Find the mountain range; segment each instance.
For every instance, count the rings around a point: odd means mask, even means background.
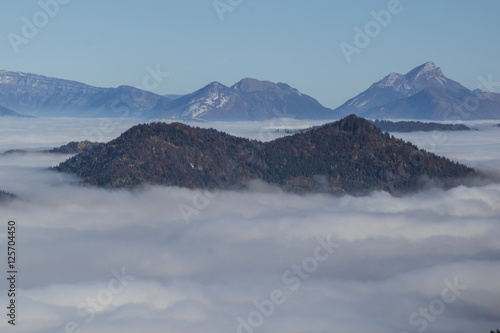
[[[427,62],[404,75],[397,73],[390,74],[370,87],[335,110],[340,114],[354,113],[367,118],[387,119],[396,118],[431,120],[464,120],[487,119],[500,119],[500,94],[491,92],[473,91],[466,88],[459,83],[444,76],[443,71],[432,62]]]
[[[166,97],[161,96],[129,86],[121,86],[117,88],[100,88],[73,81],[51,78],[39,75],[8,71],[0,71],[0,105],[27,115],[36,116],[92,117],[124,117],[143,116],[161,101],[165,103],[171,100]]]
[[[252,79],[244,79],[230,87],[214,82],[195,92],[185,96],[173,95],[162,96],[129,86],[121,86],[117,88],[100,88],[73,81],[64,80],[38,75],[7,71],[0,71],[0,105],[32,116],[99,117],[169,118],[183,120],[262,120],[280,117],[287,117],[301,119],[339,119],[332,110],[324,107],[314,99],[283,83],[276,84],[268,81],[260,81]]]
[[[77,82],[18,72],[0,71],[0,106],[25,114],[35,116],[101,117],[133,117],[145,119],[160,118],[184,120],[219,121],[241,121],[254,120],[258,121],[275,118],[316,119],[326,120],[337,119],[352,114],[373,119],[393,119],[397,118],[427,120],[455,120],[500,119],[500,94],[494,92],[472,91],[459,83],[445,76],[440,68],[431,61],[415,68],[406,74],[392,73],[375,83],[366,90],[334,110],[324,107],[315,99],[298,91],[287,84],[246,78],[229,87],[217,82],[213,82],[194,92],[186,95],[159,95],[129,86],[121,86],[117,88],[99,88]]]
[[[425,185],[425,180],[431,178],[452,187],[457,178],[475,175],[474,170],[433,154],[420,150],[415,146],[384,133],[367,120],[353,115],[310,131],[289,136],[265,143],[232,136],[212,129],[195,128],[179,123],[153,123],[134,126],[116,139],[83,152],[60,164],[55,170],[78,174],[86,183],[108,188],[134,188],[146,183],[193,188],[237,188],[243,186],[250,180],[259,179],[279,186],[286,190],[298,193],[317,191],[341,194],[345,193],[360,194],[373,190],[384,190],[394,193],[405,193],[415,191]]]
[[[275,83],[247,78],[229,87],[215,81],[195,92],[181,97],[166,105],[159,105],[152,110],[160,116],[167,114],[170,118],[181,119],[222,120],[230,121],[253,120],[263,120],[275,118],[316,119],[337,119],[341,115],[336,115],[334,111],[321,105],[318,101],[309,96],[304,94],[284,83]]]

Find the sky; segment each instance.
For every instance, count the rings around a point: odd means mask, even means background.
[[[427,332],[452,333],[488,332],[500,328],[500,263],[500,204],[500,184],[491,182],[470,187],[461,186],[448,190],[433,188],[396,198],[385,192],[375,192],[363,197],[336,197],[324,194],[295,195],[256,181],[245,191],[225,190],[210,192],[172,187],[148,186],[136,191],[113,191],[76,185],[77,177],[57,174],[46,169],[67,159],[70,155],[31,152],[0,154],[0,188],[18,194],[18,199],[0,204],[0,248],[7,242],[6,219],[16,217],[18,266],[16,327],[9,326],[4,315],[0,323],[0,332],[33,333],[88,332],[105,333],[168,332],[189,333],[202,331],[207,333],[334,332],[406,333]],[[397,135],[426,149],[500,176],[499,128],[490,121],[466,122],[479,131],[433,134],[421,132]],[[0,124],[0,152],[13,148],[45,148],[84,138],[83,132],[94,124],[96,119],[4,119]],[[129,120],[115,120],[114,126],[105,139],[115,137],[130,125]],[[244,122],[229,126],[231,133],[255,137]],[[8,304],[6,280],[0,284],[0,305]],[[183,204],[197,210],[198,214],[182,215]],[[269,127],[256,128],[252,131],[276,135]]]
[[[169,74],[153,92],[160,94],[184,94],[192,92],[215,80],[229,86],[246,77],[286,83],[317,99],[325,106],[335,108],[392,72],[406,73],[415,67],[428,61],[434,61],[448,77],[458,81],[470,89],[475,89],[480,83],[478,76],[500,78],[499,2],[495,0],[472,1],[454,0],[433,1],[427,0],[375,0],[343,1],[319,0],[308,1],[288,0],[221,0],[217,2],[210,0],[173,1],[169,0],[120,1],[74,0],[26,0],[13,3],[2,0],[0,35],[0,69],[25,72],[72,80],[103,87],[129,85],[144,88],[143,81],[150,68]],[[347,58],[340,46],[347,44],[358,49]],[[354,40],[359,31],[368,32],[368,40]],[[379,14],[380,23],[376,23],[372,11]]]

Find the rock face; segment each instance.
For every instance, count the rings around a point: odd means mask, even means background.
[[[232,121],[263,120],[284,117],[300,119],[337,119],[341,116],[332,110],[324,107],[316,100],[283,83],[276,84],[268,81],[261,81],[247,78],[242,80],[230,87],[224,85],[218,82],[214,82],[195,92],[181,97],[166,105],[159,104],[154,110],[158,117],[165,117],[181,119],[194,119],[218,121]]]
[[[26,73],[6,71],[0,71],[0,104],[25,114],[35,116],[97,117],[145,117],[159,102],[168,103],[171,99],[128,86],[121,86],[117,88],[100,88],[73,81],[64,80]]]
[[[450,186],[459,178],[474,175],[474,170],[441,157],[420,150],[416,147],[383,133],[367,120],[353,115],[339,121],[306,132],[264,143],[236,137],[217,131],[190,127],[179,123],[168,124],[162,123],[135,126],[111,142],[75,156],[56,167],[58,171],[76,173],[87,183],[108,188],[133,188],[144,183],[160,184],[193,188],[243,186],[248,180],[260,179],[293,192],[319,191],[333,193],[363,193],[377,189],[395,193],[416,191],[422,186],[424,178],[432,178]]]
[[[500,119],[500,94],[469,90],[457,82],[446,77],[441,70],[431,61],[417,67],[405,75],[393,73],[374,84],[369,88],[337,109],[335,111],[346,114],[353,113],[369,118],[380,118],[384,119],[395,118],[438,120],[462,120],[485,119]]]

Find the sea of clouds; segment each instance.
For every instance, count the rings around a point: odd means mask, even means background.
[[[394,197],[384,192],[375,192],[365,197],[335,197],[323,194],[294,195],[260,182],[251,183],[249,190],[209,192],[170,187],[148,186],[136,191],[112,191],[77,185],[78,179],[70,175],[62,175],[46,170],[71,156],[35,152],[77,140],[110,140],[134,124],[131,120],[104,120],[64,119],[2,119],[0,126],[0,153],[12,149],[25,149],[29,152],[0,155],[0,189],[17,194],[18,199],[0,205],[0,269],[6,277],[7,220],[16,218],[18,263],[16,328],[7,323],[7,279],[0,283],[0,331],[26,333],[90,332],[101,333],[163,332],[250,333],[408,332],[481,333],[500,328],[500,186],[495,182],[474,187],[460,186],[447,191],[437,188],[402,197]],[[492,176],[500,176],[500,129],[491,122],[470,122],[477,131],[466,132],[393,134],[421,147],[474,167]],[[219,128],[230,133],[268,141],[284,134],[275,132],[276,128],[300,128],[318,124],[289,121],[258,123],[203,123],[196,126]],[[193,208],[188,219],[179,207]]]

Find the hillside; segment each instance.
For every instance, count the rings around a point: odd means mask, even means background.
[[[61,171],[73,172],[83,177],[86,182],[95,185],[113,188],[125,187],[132,188],[145,182],[181,186],[192,188],[209,186],[213,177],[212,171],[216,171],[218,176],[231,183],[238,184],[245,180],[258,178],[257,167],[251,163],[245,161],[244,157],[240,155],[241,147],[250,143],[248,140],[231,136],[214,130],[208,130],[190,127],[179,123],[175,123],[168,125],[164,123],[155,123],[147,125],[136,125],[116,139],[102,146],[98,146],[89,152],[80,154],[61,164],[57,169]],[[239,167],[235,172],[231,167],[235,165]]]
[[[352,115],[341,120],[310,131],[264,143],[236,137],[214,130],[195,128],[177,123],[170,124],[160,123],[135,126],[107,144],[77,155],[56,167],[58,171],[76,173],[87,183],[108,188],[133,188],[143,183],[160,184],[193,188],[242,186],[250,179],[261,179],[293,192],[320,191],[334,193],[361,193],[376,189],[386,190],[394,193],[415,191],[422,187],[422,176],[438,179],[451,187],[457,177],[475,175],[474,170],[441,157],[420,150],[416,147],[383,133],[367,120]]]
[[[475,174],[473,170],[444,158],[420,150],[415,146],[383,133],[367,120],[354,116],[350,116],[337,122],[306,132],[282,138],[267,144],[266,158],[269,168],[267,181],[280,184],[295,192],[318,189],[333,192],[361,193],[373,189],[379,189],[394,192],[412,192],[422,187],[422,176],[439,179],[451,185],[453,178]]]

